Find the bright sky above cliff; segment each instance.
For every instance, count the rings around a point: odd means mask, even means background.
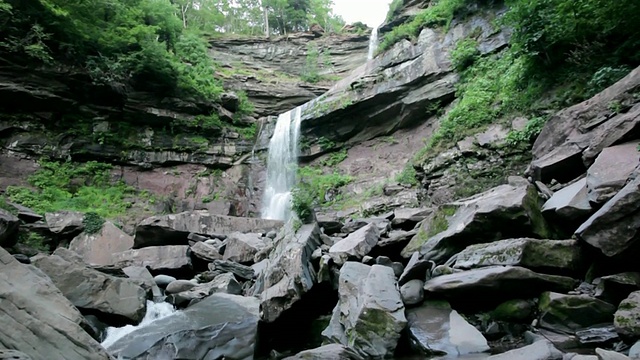
[[[334,0],[334,13],[341,15],[348,24],[359,21],[364,23],[371,27],[375,27],[381,24],[385,19],[391,0]]]

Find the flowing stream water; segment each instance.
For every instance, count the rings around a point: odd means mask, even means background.
[[[263,219],[288,220],[291,214],[291,192],[295,184],[296,179],[298,148],[298,143],[300,132],[301,119],[303,107],[299,106],[294,109],[279,115],[274,132],[269,144],[267,166],[267,177],[262,209],[261,213]]]
[[[105,349],[112,345],[117,341],[135,330],[146,326],[156,320],[163,318],[172,314],[176,311],[171,303],[163,302],[159,302],[147,301],[147,311],[142,321],[137,326],[129,325],[119,328],[111,327],[107,328],[105,338],[101,344]]]
[[[367,59],[370,60],[374,58],[375,53],[378,46],[378,28],[374,27],[371,33],[369,42],[368,55]]]

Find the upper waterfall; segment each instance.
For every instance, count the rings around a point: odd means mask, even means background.
[[[376,50],[378,46],[378,28],[374,27],[371,33],[369,42],[368,55],[368,60],[369,60],[373,59]]]
[[[294,109],[279,115],[274,132],[269,144],[268,152],[266,185],[261,214],[263,219],[288,220],[291,215],[291,191],[295,185],[297,168],[298,144],[302,112],[302,105]]]

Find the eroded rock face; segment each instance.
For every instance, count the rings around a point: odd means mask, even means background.
[[[75,253],[63,248],[59,248],[51,256],[39,255],[32,258],[32,263],[49,276],[55,285],[77,308],[99,314],[100,320],[108,324],[118,326],[124,323],[131,323],[136,324],[140,322],[146,313],[146,291],[137,283],[129,279],[113,277],[87,267]]]
[[[55,358],[73,360],[111,360],[111,358],[100,345],[83,330],[84,320],[81,314],[42,271],[30,265],[21,264],[0,247],[0,291],[4,300],[0,303],[0,342],[3,346],[22,352],[35,360],[42,360]]]
[[[313,287],[317,280],[317,276],[312,263],[312,254],[321,244],[319,227],[316,223],[303,225],[295,232],[293,222],[289,221],[281,230],[274,241],[274,246],[267,259],[268,264],[257,281],[264,290],[261,295],[262,319],[267,322],[274,322],[284,311],[288,309]]]
[[[100,232],[96,234],[89,234],[83,233],[74,238],[69,245],[69,249],[80,255],[87,264],[98,265],[108,265],[113,263],[111,258],[111,254],[128,250],[132,248],[134,243],[133,238],[118,228],[112,223],[108,221],[104,223]]]
[[[540,212],[539,203],[540,199],[534,186],[530,184],[524,179],[518,178],[517,182],[499,186],[488,191],[469,198],[460,200],[439,208],[435,213],[423,222],[421,229],[402,252],[402,256],[409,257],[413,251],[418,249],[424,258],[439,262],[444,262],[451,256],[470,245],[489,242],[506,238],[523,237],[537,237],[548,238],[552,234]]]
[[[339,301],[335,309],[329,325],[322,334],[330,343],[340,343],[356,351],[364,357],[374,359],[382,359],[390,356],[394,353],[401,331],[407,324],[404,312],[404,308],[392,268],[376,265],[370,266],[354,262],[348,262],[340,269],[339,286]]]
[[[257,334],[257,328],[259,317],[259,302],[256,298],[224,294],[214,294],[183,311],[155,321],[147,326],[138,329],[109,346],[108,351],[116,357],[120,356],[127,359],[184,359],[188,360],[209,359],[215,359],[225,357],[242,360],[248,360],[253,359]]]
[[[407,310],[408,329],[411,345],[425,355],[447,355],[452,356],[486,352],[489,348],[487,341],[481,333],[454,310],[450,306],[447,302],[428,300],[419,307]]]
[[[252,218],[247,218],[217,215],[212,214],[206,211],[194,211],[176,214],[157,216],[146,219],[137,226],[134,247],[138,248],[161,245],[180,245],[187,244],[187,238],[190,233],[209,235],[229,234],[235,232],[252,233],[266,233],[272,230],[278,230],[282,225],[281,221]]]
[[[454,266],[456,268],[467,269],[498,265],[509,265],[525,267],[534,270],[568,274],[575,273],[583,264],[582,251],[577,240],[544,240],[525,238],[521,239],[508,239],[485,244],[471,245],[458,254]]]
[[[580,239],[599,249],[605,255],[610,257],[618,255],[624,252],[636,242],[639,238],[640,220],[640,168],[636,168],[629,182],[612,198],[606,203],[584,223],[576,230],[575,235]]]
[[[113,254],[112,258],[115,266],[119,267],[136,266],[146,267],[151,270],[159,272],[168,271],[177,271],[190,269],[191,265],[191,260],[187,255],[188,246],[162,246],[148,247],[140,249],[135,249]]]

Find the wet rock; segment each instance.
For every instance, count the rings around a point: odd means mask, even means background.
[[[485,352],[489,350],[488,342],[481,333],[454,310],[450,306],[447,302],[428,300],[418,308],[407,309],[408,331],[411,345],[425,355],[445,355],[454,356]]]
[[[163,289],[167,287],[170,282],[176,281],[176,278],[171,276],[165,275],[158,275],[154,277],[154,281],[158,287],[163,288]]]
[[[115,265],[122,268],[129,266],[138,266],[145,267],[151,271],[159,272],[178,271],[189,270],[191,267],[191,260],[187,253],[189,247],[185,245],[183,246],[165,246],[149,247],[141,249],[135,249],[113,254],[112,257]]]
[[[634,360],[639,359],[640,359],[640,341],[637,341],[631,348],[629,351],[629,357]]]
[[[21,263],[26,264],[31,264],[31,261],[29,257],[23,254],[13,254],[13,257]]]
[[[327,359],[340,360],[364,360],[364,358],[357,354],[357,353],[346,347],[338,344],[329,344],[313,349],[303,351],[293,356],[287,357],[283,360],[323,360]]]
[[[61,211],[53,213],[46,213],[45,216],[46,222],[49,228],[52,233],[67,236],[75,236],[84,230],[84,223],[83,225],[84,214],[79,212],[67,211]]]
[[[593,282],[596,283],[595,296],[614,305],[618,305],[622,300],[626,298],[629,293],[640,289],[640,273],[636,272],[627,272],[613,275],[604,276]]]
[[[254,271],[251,267],[229,261],[223,260],[215,260],[213,263],[209,264],[209,270],[218,270],[222,272],[228,272],[232,273],[241,279],[249,280],[253,279],[255,275]]]
[[[178,359],[214,359],[225,357],[241,360],[253,359],[257,335],[257,329],[259,317],[259,302],[256,298],[217,293],[210,296],[180,312],[175,313],[136,330],[106,348],[113,356],[131,359],[159,359],[163,358]]]
[[[182,307],[193,304],[193,303],[201,300],[215,293],[223,293],[235,295],[242,295],[242,286],[235,280],[235,276],[230,273],[226,273],[217,276],[212,280],[206,283],[196,285],[188,290],[172,294],[167,297],[168,302],[176,306]]]
[[[274,241],[275,246],[269,255],[268,264],[259,281],[264,284],[264,291],[261,295],[262,320],[269,322],[275,321],[284,311],[288,309],[313,287],[318,278],[311,261],[311,254],[321,245],[319,228],[317,224],[309,224],[303,225],[295,232],[292,221],[289,221],[282,229]]]
[[[505,239],[523,237],[550,238],[551,233],[540,212],[539,196],[534,186],[522,179],[514,185],[502,185],[472,197],[451,203],[439,208],[435,213],[423,222],[421,229],[402,252],[402,256],[409,257],[414,250],[418,249],[425,259],[441,263],[470,245]],[[509,222],[509,227],[502,226]]]
[[[561,360],[563,356],[562,352],[555,348],[551,342],[547,340],[538,340],[531,344],[517,349],[511,350],[501,354],[488,357],[487,360]]]
[[[221,260],[223,257],[213,245],[210,245],[204,242],[197,242],[190,247],[192,254],[201,259],[208,262],[211,262],[215,260]]]
[[[167,294],[173,294],[182,292],[187,291],[197,286],[197,284],[191,281],[187,280],[175,280],[168,284],[165,290],[166,295]]]
[[[227,240],[227,244],[225,250],[224,259],[240,263],[253,263],[256,254],[268,245],[261,239],[261,234],[250,233],[248,234],[244,234],[236,232],[229,235]]]
[[[545,203],[542,209],[543,214],[570,221],[582,219],[589,216],[592,212],[592,208],[587,195],[587,182],[586,177],[554,193],[552,197]]]
[[[471,296],[478,301],[485,299],[494,301],[506,297],[511,298],[515,297],[526,298],[536,296],[545,291],[567,292],[575,287],[577,281],[568,277],[540,274],[525,268],[510,266],[502,266],[476,269],[447,275],[442,275],[425,281],[425,292],[437,294],[454,299],[467,299]]]
[[[577,272],[583,263],[582,251],[577,241],[573,240],[542,240],[526,238],[520,239],[510,239],[484,244],[471,245],[457,255],[454,268],[467,269],[498,265],[509,265],[525,267],[536,271],[570,274]]]
[[[608,326],[598,326],[582,330],[576,331],[575,334],[578,339],[579,343],[583,346],[605,346],[611,344],[620,340],[620,339],[613,325]]]
[[[413,305],[421,303],[424,299],[424,281],[416,279],[409,281],[400,287],[400,292],[403,303],[408,306]]]
[[[399,340],[401,330],[405,327],[407,323],[404,313],[404,308],[392,269],[381,265],[368,266],[357,262],[348,262],[340,269],[339,288],[339,301],[335,309],[329,325],[322,334],[329,343],[339,343],[352,349],[365,358],[379,359],[392,356]]]
[[[195,211],[168,215],[156,216],[144,220],[137,226],[134,241],[134,248],[163,245],[185,245],[189,242],[187,238],[190,233],[205,235],[229,234],[234,232],[249,233],[266,233],[270,231],[279,229],[282,225],[281,221],[253,218],[236,217],[212,214],[206,211]]]
[[[112,258],[112,254],[132,249],[133,245],[133,238],[118,228],[113,223],[106,221],[100,231],[95,234],[82,233],[74,238],[69,245],[69,249],[80,255],[86,263],[97,265],[109,265],[113,263]]]
[[[610,323],[613,319],[613,315],[615,311],[615,306],[600,300],[584,295],[568,295],[550,292],[546,292],[541,295],[539,303],[539,325],[550,330],[562,332],[572,332],[592,326],[604,323]]]
[[[345,261],[350,258],[361,259],[371,251],[371,250],[377,243],[380,238],[380,232],[378,228],[375,224],[371,223],[361,228],[335,244],[330,248],[329,253],[337,255]]]
[[[637,241],[639,236],[640,222],[640,167],[634,173],[630,182],[626,185],[612,198],[606,203],[584,223],[576,230],[575,235],[580,239],[597,248],[605,255],[611,257],[622,253]]]
[[[530,301],[519,299],[515,299],[513,300],[509,300],[501,304],[491,312],[491,317],[496,320],[501,321],[514,322],[525,321],[531,318],[534,312],[534,304]]]
[[[587,171],[586,184],[588,191],[588,200],[593,203],[598,204],[603,204],[614,196],[619,190],[623,188],[629,177],[633,171],[638,165],[639,157],[637,148],[640,142],[635,141],[606,148],[600,153],[593,164]]]
[[[48,276],[34,266],[21,264],[0,247],[0,291],[3,295],[0,314],[0,342],[2,346],[22,352],[34,359],[97,360],[110,360],[111,358],[100,345],[82,329],[87,324],[78,310],[62,294],[56,287]]]
[[[640,338],[640,291],[635,291],[629,295],[626,299],[622,301],[614,315],[614,323],[616,330],[622,337],[634,339]]]
[[[129,279],[112,277],[87,267],[78,255],[64,248],[59,248],[51,256],[39,255],[32,258],[33,264],[50,277],[55,285],[78,309],[90,311],[96,315],[105,323],[116,326],[120,326],[124,323],[131,323],[136,324],[140,322],[146,313],[146,291],[137,283]]]
[[[146,268],[134,266],[130,266],[122,269],[125,274],[131,279],[139,283],[147,292],[151,294],[154,301],[161,301],[163,296],[162,292],[156,283],[153,277],[150,273]]]
[[[18,239],[17,235],[19,227],[20,221],[17,217],[1,209],[0,210],[0,246],[5,247],[10,247],[15,245]]]

